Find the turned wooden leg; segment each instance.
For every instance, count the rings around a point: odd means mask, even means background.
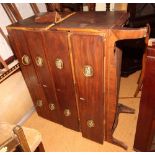
[[[8,66],[4,60],[3,60],[1,56],[0,57],[0,61],[6,70],[9,70]]]
[[[131,108],[120,103],[118,103],[116,113],[115,120],[112,130],[112,135],[113,135],[114,132],[118,124],[119,116],[120,113],[124,113],[133,114],[135,113],[135,109]],[[121,147],[125,149],[126,151],[128,147],[124,142],[123,142],[119,140],[118,140],[112,136],[112,140],[112,143]]]
[[[138,85],[135,92],[134,97],[138,97],[137,96],[139,92],[140,91],[141,91],[143,80],[141,76],[140,79],[138,83]]]
[[[123,113],[134,114],[135,113],[135,109],[131,108],[120,103],[118,103],[118,109],[119,113]]]

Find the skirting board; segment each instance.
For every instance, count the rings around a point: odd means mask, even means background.
[[[1,74],[0,77],[0,84],[2,82],[16,71],[20,68],[19,63],[17,64],[11,68],[7,71]]]
[[[17,124],[21,126],[30,118],[32,114],[36,111],[34,106],[32,106],[29,110],[29,111],[25,113],[23,117],[21,118]]]

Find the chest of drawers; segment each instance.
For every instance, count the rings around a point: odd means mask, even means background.
[[[145,37],[146,28],[138,29],[127,29],[123,28],[123,24],[128,20],[128,14],[124,12],[79,12],[67,16],[63,21],[56,23],[47,23],[39,24],[34,22],[35,17],[31,17],[20,22],[7,27],[11,43],[17,57],[20,63],[22,72],[39,115],[54,122],[64,125],[64,126],[77,131],[82,131],[82,136],[100,143],[106,140],[113,143],[113,126],[115,119],[118,97],[120,75],[121,59],[121,51],[117,48],[115,46],[116,41],[126,39],[132,39]]]

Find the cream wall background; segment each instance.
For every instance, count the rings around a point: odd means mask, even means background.
[[[10,48],[5,41],[1,35],[0,36],[0,54],[5,61],[8,57],[9,57],[13,55],[13,53]],[[16,3],[16,5],[23,18],[26,18],[30,16],[34,15],[34,14],[29,4],[27,3]],[[2,6],[0,4],[0,26],[5,34],[7,35],[6,26],[10,24],[11,24],[11,23],[4,10]],[[46,4],[40,3],[36,5],[38,6],[38,7],[41,12],[45,12],[47,11],[45,5]]]
[[[5,61],[8,57],[9,57],[13,55],[13,53],[10,48],[5,41],[1,35],[0,36],[0,54]],[[34,14],[29,4],[27,3],[16,3],[16,5],[23,18],[26,18],[33,15]],[[4,10],[3,9],[3,8],[0,4],[0,26],[6,35],[7,33],[6,29],[5,27],[10,24],[11,24],[11,23]],[[127,4],[125,3],[111,3],[110,8],[111,11],[118,10],[126,10],[126,8]],[[106,9],[106,4],[104,3],[96,3],[96,11],[105,11]],[[37,7],[38,6],[40,11],[42,12],[46,12],[47,11],[44,3],[37,3]],[[87,8],[84,8],[85,11],[87,11]]]

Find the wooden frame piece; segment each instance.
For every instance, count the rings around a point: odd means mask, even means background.
[[[144,77],[144,73],[146,66],[145,67],[147,52],[146,54],[149,39],[150,35],[150,33],[151,29],[150,31],[150,26],[151,25],[147,24],[147,32],[145,40],[145,49],[142,60],[142,68],[140,76],[139,76],[137,84],[138,84],[138,85],[135,92],[134,97],[138,97],[137,96],[139,92],[140,91],[141,91],[142,86]]]
[[[23,19],[16,6],[14,3],[2,3],[2,5],[9,18],[12,23],[15,23],[17,21],[23,20]]]
[[[7,5],[3,3],[1,3],[2,6],[5,11],[11,22],[11,23],[15,23],[16,21],[15,17],[13,15]]]
[[[10,47],[10,45],[9,40],[7,36],[6,36],[0,26],[0,33],[5,40]]]
[[[106,121],[110,123],[106,124],[106,133],[105,140],[106,140],[111,143],[113,143],[126,149],[127,147],[126,145],[113,137],[113,130],[114,124],[117,118],[115,118],[116,111],[111,107],[117,107],[117,99],[114,94],[117,96],[117,77],[112,75],[116,75],[116,65],[114,49],[115,49],[115,42],[119,40],[128,39],[141,38],[146,37],[147,29],[147,27],[143,27],[145,28],[129,29],[130,28],[113,29],[109,30],[108,34],[109,36],[107,40],[106,41],[107,49],[108,47],[107,53],[105,53],[107,57],[106,58],[106,64],[104,64],[108,66],[110,63],[110,65],[109,69],[106,70],[105,79],[106,86],[105,87],[107,94],[105,98],[105,102],[106,102],[108,106],[105,106],[106,114]],[[130,109],[131,111],[133,110],[131,109]]]
[[[30,5],[35,15],[38,15],[40,12],[38,7],[36,3],[30,3]]]

